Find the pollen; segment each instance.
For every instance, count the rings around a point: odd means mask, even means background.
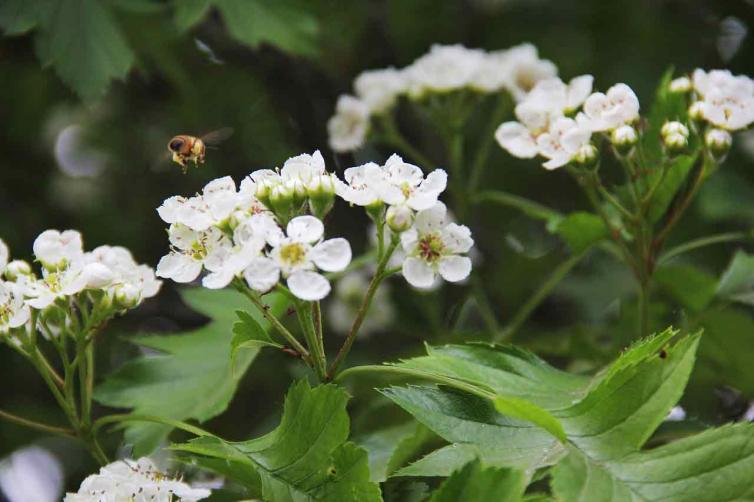
[[[306,260],[306,249],[299,243],[291,243],[282,247],[280,251],[280,259],[284,262],[292,266],[298,265]]]

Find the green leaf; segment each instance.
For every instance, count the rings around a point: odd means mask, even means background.
[[[697,155],[682,155],[673,160],[666,168],[667,172],[663,180],[655,191],[649,204],[647,215],[649,219],[653,223],[659,221],[668,209],[673,199],[683,184],[697,159]],[[657,168],[651,175],[647,177],[647,181],[650,186],[657,182],[657,178],[661,175],[661,169]]]
[[[754,256],[748,254],[739,250],[734,256],[731,262],[721,277],[716,292],[719,297],[732,300],[749,305],[754,305]]]
[[[103,95],[112,79],[124,79],[133,64],[134,56],[107,8],[98,0],[55,0],[50,9],[49,22],[40,29],[37,38],[37,53],[44,64],[52,64],[60,78],[84,100],[90,101]]]
[[[676,332],[668,331],[637,343],[625,352],[610,366],[591,379],[560,372],[528,353],[509,347],[474,345],[433,348],[429,356],[408,360],[428,371],[443,371],[443,375],[464,380],[470,384],[490,387],[496,392],[516,394],[542,407],[562,424],[570,448],[575,447],[595,458],[615,458],[638,450],[661,422],[680,397],[693,365],[699,335],[685,337],[671,347],[670,342]],[[530,474],[536,469],[556,463],[568,452],[552,434],[521,420],[502,415],[489,400],[459,390],[436,387],[410,386],[390,388],[383,393],[433,431],[451,444],[398,471],[396,475],[444,476],[477,456],[487,465],[518,467]]]
[[[520,501],[526,487],[527,479],[523,472],[509,468],[491,467],[482,467],[481,462],[476,460],[469,463],[459,470],[454,472],[433,494],[429,502],[483,501],[488,500],[497,502]]]
[[[4,0],[0,5],[0,26],[6,36],[21,35],[33,29],[45,18],[44,13],[48,11],[53,4],[53,0]]]
[[[569,214],[564,218],[557,221],[551,230],[565,240],[571,249],[572,253],[578,254],[584,251],[594,244],[609,236],[609,231],[603,220],[598,216],[587,212],[577,211]]]
[[[705,308],[714,297],[717,286],[717,281],[715,277],[693,266],[687,265],[667,265],[659,268],[655,274],[655,281],[674,301],[687,308],[697,312]]]
[[[754,424],[738,424],[710,430],[646,452],[637,452],[622,458],[608,461],[597,461],[584,452],[572,449],[567,458],[552,470],[552,486],[557,499],[565,502],[588,500],[607,500],[614,502],[645,500],[716,502],[726,500],[751,500],[754,496],[754,486],[751,482],[751,474],[754,470]]]
[[[262,43],[268,43],[288,52],[309,56],[317,55],[318,44],[319,25],[316,17],[308,11],[306,3],[296,0],[278,0],[271,2],[264,0],[213,0],[220,11],[229,33],[234,39],[253,48],[257,47]]]
[[[242,349],[252,349],[256,352],[260,349],[266,346],[277,348],[284,348],[281,344],[274,342],[267,332],[252,315],[243,310],[237,310],[236,314],[239,320],[234,323],[232,328],[233,336],[231,343],[231,366],[235,368],[235,363],[238,352]]]
[[[228,442],[216,437],[204,437],[179,445],[174,445],[173,449],[204,458],[213,458],[229,462],[238,468],[224,472],[229,476],[245,467],[256,471],[261,477],[263,499],[277,501],[378,501],[382,500],[378,485],[370,481],[366,451],[347,441],[349,430],[349,418],[346,410],[347,396],[343,390],[334,385],[322,385],[312,388],[303,380],[294,384],[287,395],[280,426],[260,438],[242,442]],[[244,479],[236,477],[237,481],[244,483]]]
[[[367,451],[369,459],[369,464],[372,482],[384,482],[390,475],[416,456],[419,451],[434,435],[425,426],[412,421],[407,423],[375,431],[358,439],[356,443]]]
[[[101,403],[109,406],[134,409],[132,413],[161,416],[177,420],[194,419],[204,421],[224,411],[232,398],[239,381],[257,354],[257,350],[246,350],[240,353],[231,369],[231,328],[235,319],[234,308],[241,308],[249,303],[245,297],[231,290],[214,291],[198,288],[183,290],[184,301],[197,311],[211,318],[212,322],[190,333],[165,336],[144,336],[133,339],[134,343],[157,350],[159,354],[142,356],[127,363],[108,377],[95,391],[95,398]],[[125,441],[134,445],[134,455],[143,456],[154,450],[169,434],[170,427],[158,424],[132,422],[126,428]],[[280,313],[284,308],[283,298],[278,296],[269,297],[273,312]]]
[[[181,32],[189,29],[198,23],[204,18],[212,4],[214,0],[174,0],[173,4],[174,12],[174,21],[176,26]]]

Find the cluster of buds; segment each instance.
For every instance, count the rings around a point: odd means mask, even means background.
[[[660,132],[663,144],[667,151],[671,155],[677,155],[686,151],[689,144],[689,129],[682,123],[678,121],[667,121],[662,127]]]

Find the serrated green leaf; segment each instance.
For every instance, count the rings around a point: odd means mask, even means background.
[[[134,56],[108,9],[96,0],[55,0],[50,9],[49,22],[40,28],[37,38],[37,53],[44,64],[51,64],[60,78],[84,100],[90,101],[102,96],[112,80],[125,78],[133,63]]]
[[[283,348],[281,344],[275,342],[269,335],[266,329],[264,329],[254,317],[244,310],[237,310],[236,314],[239,320],[234,323],[232,328],[233,336],[231,343],[231,366],[235,367],[236,356],[241,349],[253,349],[255,352],[264,347]]]
[[[46,18],[45,13],[54,5],[52,0],[4,0],[0,5],[0,27],[6,36],[21,35],[33,29]]]
[[[586,500],[618,502],[643,501],[647,500],[717,502],[727,500],[751,500],[754,496],[754,486],[751,482],[751,474],[754,469],[754,424],[739,424],[709,430],[697,435],[645,452],[637,452],[620,459],[609,461],[599,461],[576,449],[572,449],[567,458],[553,469],[552,487],[557,498],[565,502]]]
[[[132,409],[135,414],[157,415],[177,420],[194,419],[204,421],[224,411],[233,396],[239,381],[257,354],[256,349],[242,352],[231,369],[231,329],[235,319],[233,309],[245,307],[249,303],[242,295],[230,290],[213,291],[197,288],[184,290],[181,295],[192,308],[213,319],[209,324],[190,333],[165,336],[143,336],[133,339],[134,343],[160,351],[160,354],[143,356],[127,363],[108,377],[95,389],[95,398],[101,403],[109,406]],[[126,426],[125,440],[134,446],[134,455],[142,456],[152,452],[166,437],[172,428],[158,424],[133,422]],[[280,314],[285,307],[283,297],[268,296],[272,311]]]
[[[287,396],[280,425],[271,432],[259,438],[243,442],[228,442],[216,437],[204,437],[179,445],[173,445],[173,449],[197,456],[220,459],[233,463],[240,471],[244,466],[254,470],[261,476],[263,499],[278,501],[321,501],[365,502],[382,500],[378,485],[370,481],[366,451],[347,441],[349,430],[349,418],[346,410],[347,396],[343,390],[333,385],[321,385],[311,389],[303,379],[292,386]],[[225,473],[234,476],[237,468]],[[234,478],[243,484],[244,479]]]
[[[681,187],[688,176],[697,159],[697,155],[682,155],[673,160],[667,167],[667,172],[663,180],[655,191],[649,204],[649,208],[647,212],[648,219],[653,223],[659,221],[668,209],[673,199]],[[661,176],[661,169],[656,169],[651,176],[647,177],[647,183],[651,186],[657,181],[657,177]]]
[[[717,284],[716,278],[694,266],[686,265],[669,265],[658,268],[653,279],[673,300],[684,307],[697,312],[705,308],[714,297]]]
[[[748,254],[739,250],[734,256],[729,265],[720,278],[716,293],[719,297],[732,300],[749,305],[754,305],[754,256]]]
[[[666,416],[671,407],[678,401],[692,368],[699,336],[688,336],[671,346],[670,341],[676,332],[668,331],[639,342],[626,351],[611,365],[591,380],[561,372],[528,354],[511,348],[481,345],[434,348],[429,356],[408,360],[427,371],[444,371],[443,376],[463,378],[465,382],[491,387],[497,392],[506,389],[508,393],[519,393],[548,411],[563,427],[569,446],[586,452],[594,458],[615,458],[638,450]],[[408,386],[385,389],[384,394],[451,444],[398,471],[395,476],[422,475],[446,475],[477,456],[487,465],[517,467],[531,474],[535,469],[554,464],[566,453],[565,447],[549,433],[524,421],[499,414],[489,400],[457,390],[436,387]]]
[[[434,492],[429,500],[433,502],[479,501],[486,500],[498,502],[520,501],[526,486],[527,479],[523,472],[509,468],[491,467],[483,467],[478,460],[474,460],[455,472]]]
[[[174,21],[177,28],[181,31],[185,31],[192,27],[203,19],[211,6],[212,6],[213,0],[173,0],[174,16]]]
[[[551,230],[558,234],[569,246],[573,254],[579,254],[603,239],[609,236],[609,231],[603,220],[598,216],[587,212],[579,211],[568,214],[565,218],[559,220],[552,226]]]
[[[296,0],[277,0],[273,2],[262,0],[214,0],[214,3],[220,11],[229,33],[237,41],[255,48],[262,43],[268,43],[288,52],[309,56],[317,55],[318,50],[318,39],[319,25],[317,19],[307,11],[306,4]]]
[[[434,435],[426,427],[416,422],[412,421],[407,423],[372,432],[356,440],[356,443],[368,452],[370,471],[372,481],[379,482],[385,481],[388,476],[403,466],[410,460],[416,456],[419,451]]]

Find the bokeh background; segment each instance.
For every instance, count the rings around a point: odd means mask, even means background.
[[[237,181],[255,169],[279,166],[290,155],[321,149],[330,169],[337,172],[366,160],[383,161],[390,152],[372,146],[354,155],[336,155],[328,149],[326,124],[339,94],[350,92],[353,78],[365,69],[408,65],[435,43],[455,43],[492,50],[531,41],[542,56],[555,62],[563,79],[590,72],[601,90],[618,81],[631,85],[647,109],[662,73],[672,65],[677,72],[720,67],[754,76],[754,40],[751,35],[754,1],[455,0],[451,1],[244,0],[0,0],[0,145],[0,237],[8,243],[14,257],[30,259],[33,239],[46,228],[74,228],[83,232],[87,249],[106,243],[130,247],[138,261],[155,265],[168,246],[164,225],[154,210],[169,195],[194,193],[212,178],[231,174]],[[557,364],[575,371],[590,371],[613,357],[631,338],[630,308],[635,285],[624,267],[595,252],[536,311],[515,340]],[[479,249],[478,274],[500,324],[504,324],[569,251],[539,223],[508,209],[480,205],[468,217]],[[754,373],[748,365],[754,356],[754,321],[748,306],[721,313],[712,330],[715,342],[705,370],[705,348],[683,404],[698,423],[709,424],[744,417],[754,390]],[[356,344],[351,361],[375,363],[419,352],[423,340],[442,341],[486,338],[472,311],[463,329],[449,330],[465,302],[468,288],[447,286],[445,291],[416,297],[401,281],[392,283],[390,300],[400,320]],[[673,242],[726,230],[749,230],[754,223],[754,135],[741,133],[724,168],[711,179],[674,234]],[[285,388],[302,371],[283,353],[258,357],[226,413],[205,426],[233,440],[268,430],[276,423]],[[207,321],[181,303],[174,284],[166,283],[160,295],[113,325],[98,354],[99,374],[103,376],[140,352],[126,340],[134,332],[179,332]],[[516,160],[496,148],[483,185],[523,195],[563,211],[586,207],[576,186],[565,173],[548,173],[535,163]],[[40,378],[12,351],[0,348],[0,407],[53,422],[62,421]],[[71,488],[96,467],[76,445],[0,422],[0,458],[30,444],[43,445],[64,462],[65,483]],[[175,133],[200,134],[222,127],[232,127],[236,133],[216,150],[209,151],[206,165],[185,175],[166,159],[165,145]],[[746,242],[709,248],[694,254],[684,265],[702,277],[719,276],[736,249],[752,249]],[[671,292],[657,286],[656,324],[689,326],[692,315]],[[356,250],[365,248],[367,220],[359,212],[335,211],[332,216],[333,233],[348,236]],[[372,420],[392,420],[399,410],[355,400],[355,425]],[[82,56],[107,46],[94,62]],[[46,13],[35,23],[27,8]],[[331,332],[331,348],[339,338]]]

